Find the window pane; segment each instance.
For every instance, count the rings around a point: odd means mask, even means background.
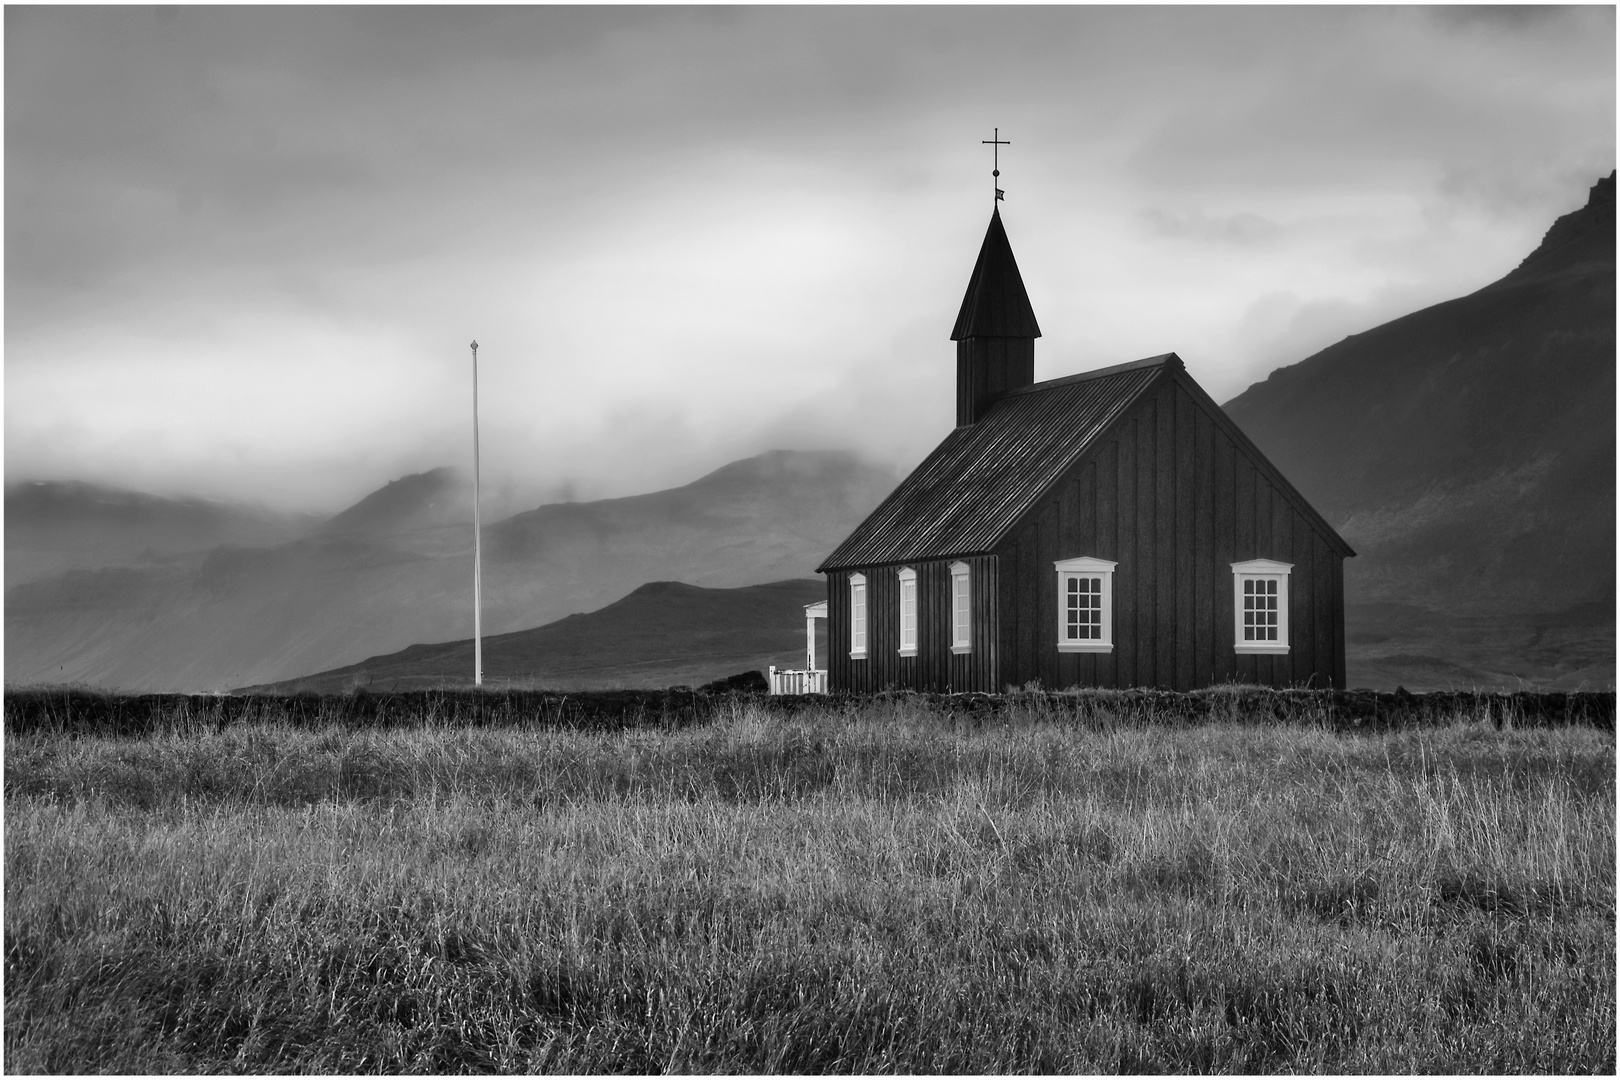
[[[970,619],[970,597],[969,580],[967,574],[954,574],[952,578],[953,620],[953,645],[962,646],[970,643],[969,623]]]
[[[864,650],[866,646],[866,594],[864,585],[854,585],[852,589],[851,599],[852,611],[851,629],[852,633],[851,647],[856,651]]]
[[[900,617],[900,648],[913,650],[916,646],[916,582],[914,577],[902,577],[900,581],[899,613]]]
[[[1239,624],[1240,641],[1274,643],[1280,646],[1284,644],[1282,609],[1287,593],[1287,580],[1283,575],[1240,575],[1242,603]]]
[[[1059,643],[1095,642],[1100,644],[1108,641],[1110,635],[1104,631],[1104,588],[1107,575],[1066,570],[1061,570],[1059,586]]]

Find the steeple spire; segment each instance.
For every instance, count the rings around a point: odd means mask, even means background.
[[[957,426],[974,424],[984,411],[1007,392],[1033,384],[1033,341],[1041,334],[997,208],[995,207],[950,338],[957,342]]]
[[[1037,338],[1041,334],[999,213],[995,207],[950,338],[957,341],[976,336]]]

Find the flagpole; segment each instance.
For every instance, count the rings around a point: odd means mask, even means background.
[[[481,633],[481,532],[480,509],[480,479],[477,376],[477,354],[478,344],[475,339],[471,344],[473,366],[474,502],[475,559],[474,566],[474,628],[475,650],[475,687],[482,687],[483,675]]]

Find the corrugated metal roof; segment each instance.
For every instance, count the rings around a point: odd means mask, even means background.
[[[824,562],[817,572],[987,552],[1137,398],[1173,360],[1178,367],[1181,360],[1172,354],[1041,383],[1013,392],[995,403],[976,424],[955,429]]]
[[[976,262],[950,340],[985,336],[1035,338],[1041,334],[997,208],[993,214]]]

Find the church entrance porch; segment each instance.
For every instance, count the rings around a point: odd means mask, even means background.
[[[827,671],[816,667],[815,620],[828,618],[827,602],[822,601],[805,606],[806,638],[806,669],[800,670],[769,668],[770,694],[775,695],[806,694],[827,694]]]

